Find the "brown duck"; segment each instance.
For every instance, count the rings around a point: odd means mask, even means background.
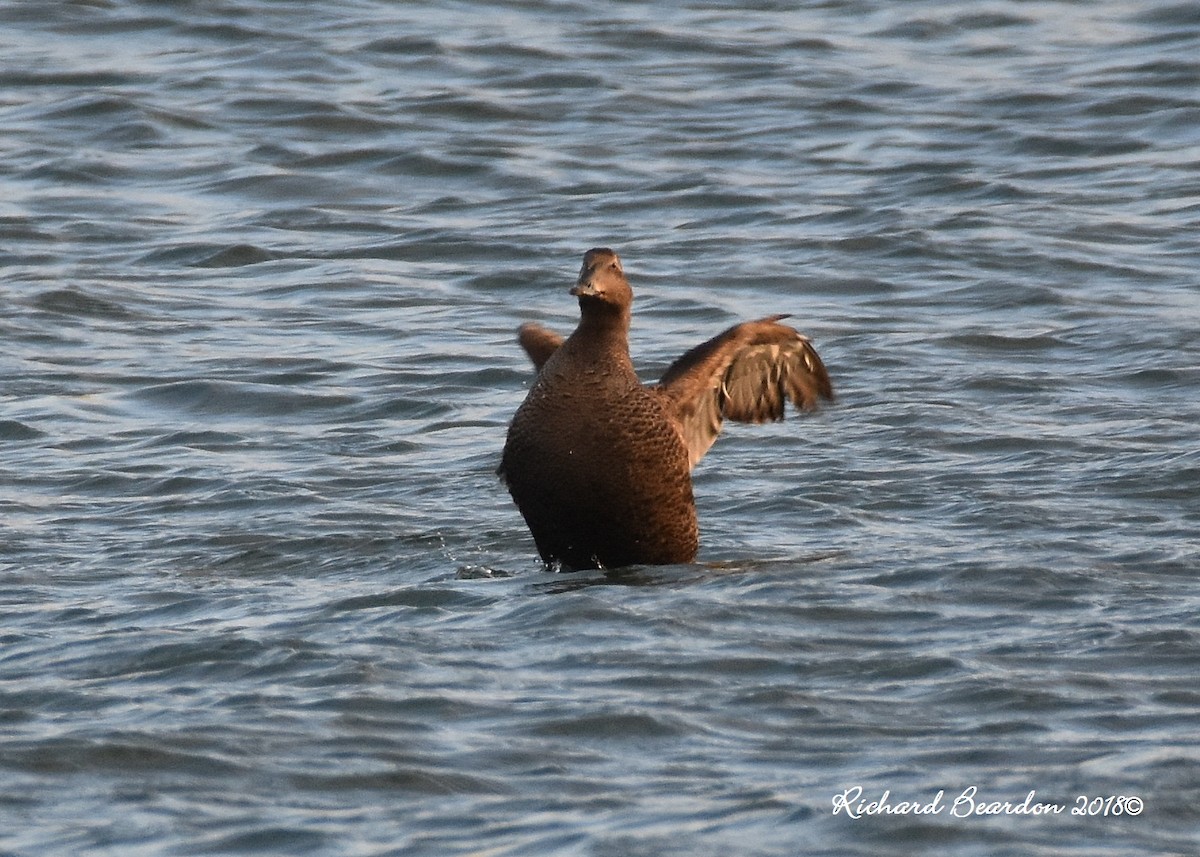
[[[714,442],[725,419],[754,423],[782,419],[786,398],[805,411],[834,398],[827,371],[808,338],[773,317],[739,324],[684,354],[670,366],[657,385],[643,386],[634,371],[627,344],[633,294],[616,253],[604,247],[586,252],[578,281],[570,293],[578,298],[582,318],[568,339],[532,323],[521,326],[518,339],[538,370],[536,380],[511,422],[499,471],[529,527],[543,562],[569,569],[691,562],[698,551],[698,529],[690,472]]]

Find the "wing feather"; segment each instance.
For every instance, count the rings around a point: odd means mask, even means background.
[[[518,341],[534,364],[536,371],[540,371],[543,366],[552,355],[563,343],[564,337],[535,323],[530,322],[521,325],[518,331]]]
[[[833,391],[827,370],[809,339],[789,326],[778,323],[784,316],[774,316],[734,326],[681,356],[668,369],[655,389],[665,397],[680,423],[693,468],[715,442],[725,419],[753,423],[782,420],[788,399],[800,410],[814,410],[822,399],[832,401]]]

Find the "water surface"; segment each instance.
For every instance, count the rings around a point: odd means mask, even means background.
[[[409,855],[1194,854],[1200,825],[1200,561],[1200,290],[1200,19],[1189,4],[1108,2],[721,4],[492,4],[107,3],[7,3],[0,10],[0,847],[2,855],[320,854]],[[786,311],[816,342],[841,397],[835,407],[768,427],[731,427],[695,473],[703,546],[694,566],[558,575],[539,568],[530,536],[494,474],[507,423],[531,380],[513,331],[525,319],[569,331],[577,313],[567,291],[585,249],[616,247],[638,295],[631,346],[647,380],[683,351],[738,320]],[[942,812],[848,817],[833,801],[859,786],[865,799],[929,803],[942,790]],[[950,804],[971,788],[982,802],[1061,804],[1060,815],[953,815]],[[1140,814],[1072,815],[1080,797],[1138,797]]]

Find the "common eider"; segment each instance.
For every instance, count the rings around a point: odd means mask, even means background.
[[[724,419],[755,423],[782,419],[787,398],[802,410],[813,410],[820,400],[834,399],[827,371],[808,338],[781,322],[783,315],[737,324],[675,360],[657,384],[643,386],[633,369],[628,344],[633,294],[616,253],[606,247],[588,250],[572,294],[578,298],[581,316],[576,330],[566,339],[534,323],[520,326],[519,341],[537,369],[536,380],[510,423],[499,471],[529,528],[544,563],[569,569],[692,562],[698,550],[698,529],[690,472],[718,437]]]

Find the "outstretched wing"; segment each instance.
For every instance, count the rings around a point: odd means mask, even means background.
[[[787,399],[802,410],[814,410],[821,399],[833,400],[833,393],[827,370],[809,339],[790,327],[779,323],[785,314],[739,324],[684,354],[669,367],[656,388],[665,398],[681,424],[693,468],[719,435],[724,419],[754,423],[783,419]]]
[[[539,371],[552,354],[560,347],[564,340],[562,336],[535,323],[525,323],[520,326],[518,333],[518,340],[535,366],[535,370]]]

